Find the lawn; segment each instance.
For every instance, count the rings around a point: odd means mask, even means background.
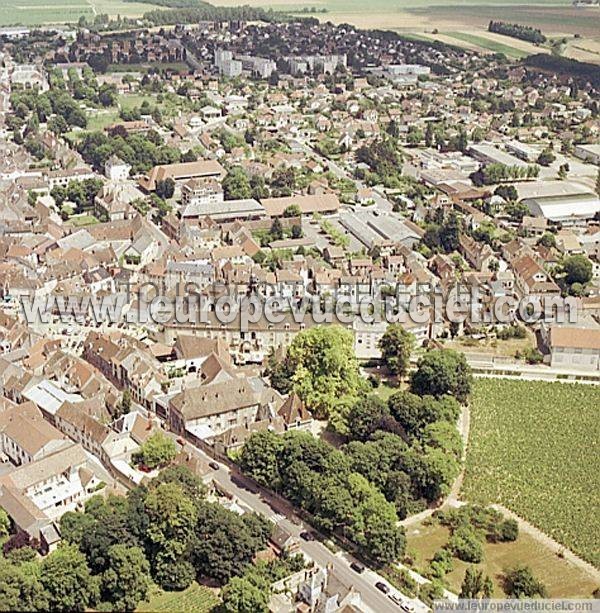
[[[551,598],[589,598],[597,586],[595,581],[583,571],[557,556],[528,534],[521,533],[515,543],[484,543],[484,560],[479,566],[483,572],[491,577],[495,585],[494,597],[504,597],[501,585],[503,570],[519,564],[525,564],[530,567],[535,575],[546,585]],[[445,545],[450,534],[447,528],[434,523],[433,525],[418,524],[407,529],[407,550],[414,553],[417,568],[424,569],[437,550]],[[454,558],[454,569],[446,577],[450,589],[458,594],[468,564]]]
[[[152,588],[149,600],[139,605],[137,609],[138,612],[179,612],[184,611],[192,613],[207,613],[213,610],[219,602],[219,600],[215,593],[207,587],[198,584],[194,582],[190,587],[183,591],[179,592],[166,592],[155,586]]]
[[[77,215],[69,218],[69,223],[76,227],[83,227],[93,225],[99,223],[98,219],[94,215],[90,214],[80,214],[82,215]]]
[[[475,382],[471,405],[471,428],[463,488],[464,499],[478,503],[497,502],[503,504],[590,562],[600,568],[600,472],[597,464],[600,442],[600,387],[589,385],[492,379],[480,379]]]

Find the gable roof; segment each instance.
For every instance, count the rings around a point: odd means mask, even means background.
[[[304,195],[274,198],[267,198],[261,199],[261,203],[269,216],[273,217],[278,216],[282,216],[286,208],[293,205],[298,205],[302,214],[307,214],[331,212],[337,211],[340,207],[340,203],[336,194],[327,193],[325,194],[320,194]]]

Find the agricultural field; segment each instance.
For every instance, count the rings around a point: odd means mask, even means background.
[[[597,586],[596,581],[586,573],[569,562],[560,558],[554,553],[528,534],[521,532],[515,542],[507,543],[484,543],[484,559],[478,567],[487,575],[491,577],[494,583],[494,597],[504,597],[501,585],[503,570],[519,564],[525,564],[530,567],[535,575],[546,585],[551,598],[589,598]],[[407,528],[407,549],[415,558],[415,567],[424,570],[432,556],[447,543],[449,536],[449,529],[434,522],[428,525],[418,524]],[[468,564],[454,558],[454,569],[445,577],[451,590],[458,593]]]
[[[471,405],[471,427],[462,494],[466,500],[482,504],[495,502],[503,504],[553,538],[596,566],[600,568],[600,473],[597,466],[600,441],[600,387],[589,385],[492,379],[480,379],[475,382]]]
[[[476,35],[464,32],[455,31],[444,33],[448,38],[469,43],[474,46],[493,53],[501,53],[511,58],[520,59],[529,55],[527,52],[512,46],[512,39],[504,37],[509,44],[490,39],[485,36]],[[461,44],[455,42],[453,44]]]
[[[155,7],[146,4],[125,2],[121,0],[58,0],[54,3],[44,0],[3,0],[0,15],[0,26],[17,25],[33,25],[74,22],[83,16],[89,19],[95,15],[104,13],[114,16],[119,15],[133,17],[140,16],[145,12]]]
[[[175,612],[185,611],[191,613],[207,613],[213,610],[219,602],[218,598],[212,590],[207,587],[198,584],[194,582],[190,587],[183,591],[179,592],[166,592],[155,586],[152,588],[149,600],[139,605],[137,611],[141,613],[144,612]]]
[[[4,0],[0,15],[0,25],[12,25],[16,24],[31,25],[46,23],[59,23],[76,20],[82,15],[89,17],[93,16],[92,6],[85,0],[59,0],[55,3],[50,3],[46,0]]]

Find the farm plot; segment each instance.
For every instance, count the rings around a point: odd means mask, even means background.
[[[69,21],[75,21],[81,16],[92,17],[93,10],[86,0],[59,0],[55,3],[50,3],[45,0],[7,0],[2,6],[0,13],[0,25],[34,25],[48,23],[61,23]]]
[[[474,45],[484,50],[487,50],[493,53],[501,53],[511,58],[520,59],[530,54],[517,48],[496,40],[493,40],[485,36],[481,36],[463,32],[446,32],[445,36],[458,41],[462,41],[471,45]]]
[[[600,387],[574,384],[486,379],[475,382],[471,406],[471,429],[463,489],[464,499],[481,503],[500,502],[596,566],[600,567],[600,473],[597,460],[600,449]]]
[[[219,602],[219,600],[215,593],[207,587],[194,583],[190,587],[180,592],[166,592],[157,587],[152,590],[148,601],[139,605],[137,611],[140,612],[177,612],[184,611],[192,613],[207,613],[213,610]]]

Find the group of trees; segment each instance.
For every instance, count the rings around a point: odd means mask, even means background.
[[[92,608],[103,610],[132,611],[147,595],[152,580],[167,590],[185,589],[196,577],[206,577],[223,586],[233,577],[246,573],[256,552],[264,546],[270,534],[272,524],[258,515],[248,514],[241,517],[218,504],[206,502],[203,484],[184,467],[169,467],[147,486],[141,486],[129,492],[127,496],[92,497],[86,504],[85,512],[67,512],[61,520],[62,545],[42,560],[38,559],[29,539],[12,539],[8,542],[19,540],[18,547],[4,548],[4,557],[0,557],[0,605],[3,610],[52,611],[81,611]]]
[[[264,198],[269,196],[269,190],[265,182],[264,177],[257,175],[249,176],[247,172],[240,166],[236,166],[231,168],[223,180],[222,184],[224,195],[226,199],[247,199],[251,198],[258,199]]]
[[[462,507],[436,512],[433,516],[443,525],[449,528],[451,535],[449,540],[445,547],[453,555],[464,562],[479,563],[483,558],[483,542],[486,541],[494,543],[515,541],[518,536],[518,523],[512,519],[505,519],[501,513],[491,508],[486,508],[475,505],[466,505]]]
[[[490,21],[488,28],[488,31],[523,40],[537,44],[541,44],[545,43],[547,39],[540,29],[518,24],[513,24],[500,21]]]
[[[75,207],[73,211],[65,211],[65,214],[81,213],[94,207],[94,199],[102,187],[102,180],[93,178],[80,181],[70,181],[66,187],[60,186],[55,186],[49,194],[53,197],[58,208],[61,208],[66,201],[72,203]]]
[[[323,530],[349,538],[369,557],[381,565],[390,562],[402,552],[404,545],[403,535],[394,531],[395,521],[445,495],[459,472],[463,443],[455,425],[461,408],[455,398],[465,401],[470,391],[470,373],[463,356],[447,350],[427,352],[411,380],[411,391],[397,391],[385,403],[379,396],[358,394],[344,419],[348,443],[338,450],[306,433],[287,433],[283,437],[271,432],[255,433],[246,444],[240,456],[240,468],[260,483],[275,490],[312,515],[316,524]],[[294,373],[302,372],[302,382],[314,393],[314,387],[325,390],[334,398],[342,393],[340,381],[346,382],[356,375],[347,360],[349,354],[340,337],[326,339],[312,331],[291,353],[296,370],[273,369],[271,373],[272,384],[279,386],[294,379]],[[398,339],[392,330],[387,341],[391,348]],[[395,365],[400,371],[403,367],[401,361]],[[331,389],[326,385],[331,375]]]
[[[113,130],[111,136],[100,131],[88,132],[78,144],[77,149],[87,163],[91,165],[98,171],[102,171],[107,160],[114,154],[132,167],[132,173],[135,174],[146,171],[158,164],[169,164],[179,162],[181,158],[181,153],[179,149],[164,144],[162,137],[152,129],[145,134],[131,134],[123,130]]]
[[[23,128],[27,122],[27,132],[31,133],[37,131],[37,126],[42,122],[47,122],[48,128],[57,134],[61,134],[74,127],[86,128],[87,122],[86,114],[68,91],[58,88],[52,88],[48,91],[42,93],[35,89],[14,91],[11,95],[11,103],[15,112],[7,117],[6,124],[13,132],[16,142],[22,142]]]
[[[585,255],[576,254],[565,258],[560,267],[562,274],[556,277],[564,292],[576,296],[584,295],[587,284],[591,281],[593,274],[593,264]]]
[[[271,362],[268,372],[272,385],[282,393],[296,392],[314,414],[320,418],[327,418],[333,428],[342,433],[346,431],[345,417],[356,400],[369,389],[369,385],[360,374],[354,351],[353,335],[350,331],[338,326],[320,326],[301,332],[294,337],[284,360]]]
[[[457,213],[453,212],[445,218],[429,222],[422,240],[424,245],[429,248],[433,253],[442,252],[447,254],[457,250],[459,246],[459,241],[462,228],[460,220]]]
[[[534,164],[525,166],[511,166],[500,163],[493,163],[485,166],[477,172],[472,174],[471,178],[476,185],[488,185],[522,179],[529,179],[536,178],[539,174],[540,170],[539,166]]]
[[[131,490],[127,496],[94,497],[86,503],[85,512],[67,512],[61,519],[62,545],[39,562],[28,538],[21,539],[18,547],[4,548],[4,557],[0,558],[0,605],[3,610],[54,611],[81,611],[92,608],[107,611],[133,611],[139,602],[146,598],[152,581],[167,590],[183,590],[197,577],[204,577],[224,586],[236,576],[251,584],[254,577],[277,578],[301,567],[299,559],[258,566],[253,573],[252,561],[257,551],[264,547],[270,535],[272,523],[254,513],[241,516],[205,499],[205,490],[200,480],[183,467],[169,467],[147,485]],[[224,591],[224,602],[231,604],[240,587],[232,582]],[[262,590],[262,598],[268,597],[268,588]],[[230,607],[225,611],[238,611]]]
[[[401,177],[402,165],[402,158],[398,150],[397,141],[390,137],[383,140],[376,140],[369,144],[361,146],[356,153],[357,162],[368,164],[370,171],[364,175],[364,179],[371,185],[382,184],[389,188],[397,187]]]
[[[462,443],[455,424],[459,411],[459,404],[449,396],[438,399],[430,396],[421,397],[406,391],[399,391],[392,395],[386,404],[377,396],[370,396],[357,402],[351,411],[348,420],[351,440],[343,449],[350,459],[352,468],[371,481],[395,507],[400,518],[423,509],[427,503],[437,500],[446,494],[459,471]]]
[[[117,102],[117,89],[115,84],[99,84],[92,69],[86,66],[82,71],[80,78],[75,68],[70,68],[68,72],[68,82],[67,87],[75,99],[84,101],[89,105],[105,107],[115,106]]]
[[[243,449],[239,461],[242,469],[259,483],[280,493],[296,505],[313,516],[315,524],[322,530],[336,533],[352,541],[375,563],[384,565],[400,557],[404,553],[405,541],[404,530],[396,525],[398,519],[395,508],[375,486],[353,468],[350,456],[307,433],[301,432],[289,432],[282,436],[269,431],[252,434]]]
[[[166,7],[170,7],[169,10],[155,10],[144,13],[143,19],[157,26],[196,23],[206,21],[220,22],[235,21],[259,21],[270,22],[281,18],[283,14],[257,7],[244,6],[234,7],[226,7],[214,6],[205,2],[190,2],[186,0],[160,0],[156,3],[149,0],[141,0],[156,5],[156,4]]]

